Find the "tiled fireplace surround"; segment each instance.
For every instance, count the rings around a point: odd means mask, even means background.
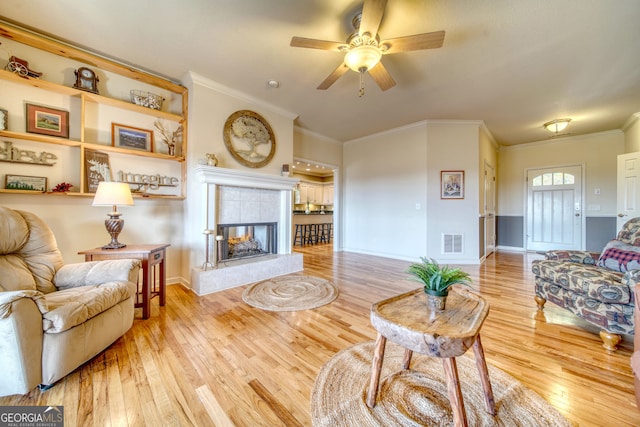
[[[232,223],[237,224],[267,222],[277,222],[277,254],[244,260],[230,261],[205,270],[200,265],[192,268],[192,285],[195,292],[201,295],[251,283],[303,270],[302,254],[292,252],[292,190],[298,181],[297,179],[248,171],[222,168],[210,166],[199,166],[194,171],[203,186],[203,209],[201,229],[216,230],[218,224]],[[215,252],[211,250],[211,260],[215,260]],[[211,241],[215,247],[215,231]]]

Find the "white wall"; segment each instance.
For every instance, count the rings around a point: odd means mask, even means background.
[[[427,121],[344,143],[343,154],[344,188],[344,250],[372,254],[401,259],[414,260],[421,256],[428,256],[444,262],[478,263],[478,190],[479,122],[445,121]],[[464,200],[440,200],[440,170],[465,170],[466,193]],[[441,233],[462,233],[465,237],[463,254],[444,256],[441,251]]]
[[[498,156],[499,166],[498,177],[498,212],[500,216],[525,216],[525,198],[526,194],[525,173],[527,169],[583,164],[586,174],[584,207],[586,207],[585,216],[616,216],[616,169],[617,155],[624,153],[625,139],[621,130],[611,131],[579,136],[567,137],[510,147],[501,147]],[[600,210],[589,210],[589,206],[600,206]],[[600,194],[595,194],[595,188],[600,189]]]
[[[300,159],[309,160],[319,164],[331,165],[341,167],[342,163],[342,155],[343,147],[341,142],[295,126],[294,133],[294,148],[293,157]]]
[[[438,121],[428,123],[427,130],[428,152],[428,204],[427,255],[442,262],[479,263],[479,237],[478,233],[479,201],[480,154],[479,129],[481,122],[473,121]],[[441,170],[464,170],[465,190],[464,199],[440,199],[440,174]],[[463,235],[463,254],[442,254],[442,233]]]
[[[631,153],[640,151],[640,113],[635,113],[627,122],[623,128],[625,134],[625,138],[624,153]]]

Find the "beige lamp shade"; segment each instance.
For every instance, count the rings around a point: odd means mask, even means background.
[[[92,205],[95,206],[115,206],[119,205],[130,206],[134,205],[132,196],[129,185],[127,183],[102,181],[100,182],[96,191]]]

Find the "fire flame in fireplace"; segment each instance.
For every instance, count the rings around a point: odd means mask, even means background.
[[[228,245],[229,251],[228,258],[235,258],[244,256],[248,255],[259,254],[263,252],[259,241],[254,239],[249,235],[245,235],[237,237],[230,237],[228,240]]]

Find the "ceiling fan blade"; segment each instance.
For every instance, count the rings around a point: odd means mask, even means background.
[[[396,83],[384,66],[381,61],[375,66],[369,70],[371,76],[381,89],[383,92],[395,86]]]
[[[292,37],[291,41],[290,46],[295,47],[309,48],[326,50],[339,51],[341,46],[347,46],[343,43],[315,39],[300,37]]]
[[[316,89],[322,90],[326,90],[336,81],[350,69],[343,63],[337,67]]]
[[[385,10],[387,0],[365,0],[364,2],[361,20],[358,32],[362,36],[365,32],[369,33],[372,38],[375,38]]]
[[[390,54],[409,51],[438,48],[442,47],[445,35],[445,31],[438,31],[434,32],[420,34],[384,40],[381,43],[382,46],[387,46],[387,50],[383,54]]]

